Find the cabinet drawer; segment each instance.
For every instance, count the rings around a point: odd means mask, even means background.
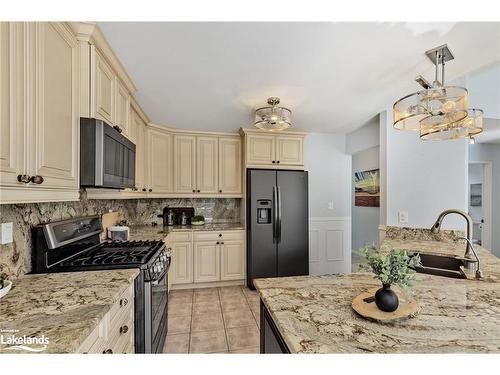
[[[113,353],[123,353],[125,349],[134,336],[134,329],[133,310],[131,309],[128,313],[123,316],[120,316],[121,319],[114,322],[111,326],[110,331],[108,337],[108,346],[112,349]]]
[[[111,308],[109,312],[109,318],[110,322],[114,321],[116,316],[120,313],[131,308],[133,309],[134,303],[134,283],[132,283],[121,295],[118,300]]]
[[[170,237],[169,242],[190,242],[192,239],[192,233],[190,232],[175,232],[171,234],[171,239]]]
[[[245,233],[243,230],[235,230],[233,231],[202,231],[194,233],[194,241],[207,241],[216,240],[214,241],[223,240],[243,240]]]

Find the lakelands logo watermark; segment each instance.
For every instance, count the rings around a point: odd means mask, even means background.
[[[42,352],[46,350],[49,343],[49,338],[44,335],[38,336],[32,336],[30,337],[25,335],[21,336],[17,336],[18,330],[7,330],[3,329],[5,330],[0,330],[0,345],[6,345],[5,350],[18,350],[32,352]]]

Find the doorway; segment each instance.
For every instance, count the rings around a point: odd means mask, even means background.
[[[492,162],[469,162],[468,177],[468,210],[473,222],[473,242],[489,250],[492,249],[492,185]]]

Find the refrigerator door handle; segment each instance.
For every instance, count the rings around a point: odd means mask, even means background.
[[[277,239],[277,243],[280,243],[281,241],[281,222],[282,218],[281,211],[281,191],[280,186],[277,186],[277,231],[276,229],[277,234],[276,235]]]
[[[273,239],[273,243],[277,243],[277,233],[278,213],[278,201],[277,190],[276,186],[273,186],[273,218],[272,223]]]

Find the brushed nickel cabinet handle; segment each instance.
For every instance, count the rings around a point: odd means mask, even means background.
[[[30,182],[31,178],[29,175],[23,174],[19,174],[17,177],[17,181],[26,184]]]
[[[128,304],[128,300],[127,298],[124,298],[120,299],[120,307],[123,307],[127,305]]]
[[[111,349],[107,349],[102,352],[104,354],[113,354],[113,350]]]
[[[31,176],[30,178],[30,182],[36,184],[42,184],[44,182],[44,178],[43,177],[39,175],[34,175],[36,176]]]
[[[152,192],[153,190],[151,188],[147,191]]]
[[[119,332],[121,333],[119,334],[124,334],[128,332],[128,326],[126,325],[122,326],[121,325]]]

